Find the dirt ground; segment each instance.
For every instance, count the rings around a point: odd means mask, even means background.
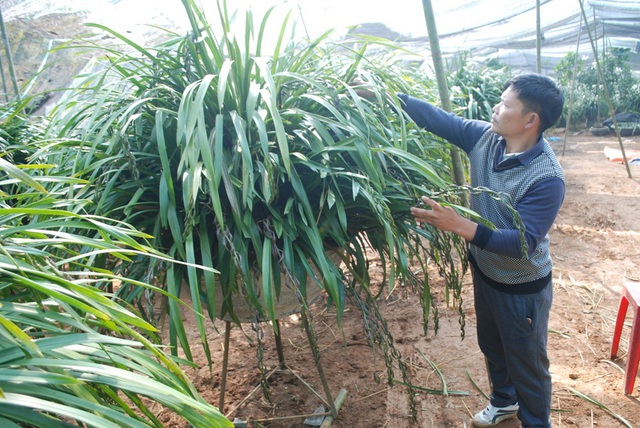
[[[611,162],[604,154],[605,147],[620,148],[616,136],[595,137],[586,132],[570,134],[565,144],[563,131],[550,139],[566,173],[567,189],[565,203],[550,234],[554,261],[554,302],[550,318],[549,351],[554,386],[552,419],[554,427],[640,427],[640,379],[636,383],[632,396],[624,396],[623,385],[631,317],[628,313],[618,358],[610,361],[610,349],[622,284],[626,281],[640,281],[640,221],[637,213],[640,191],[640,165],[630,165],[631,179],[624,165]],[[336,325],[334,313],[326,310],[322,302],[313,305],[313,320],[321,352],[321,362],[333,399],[344,389],[346,398],[332,426],[338,428],[471,427],[471,415],[486,405],[489,390],[484,360],[477,346],[470,279],[467,275],[463,293],[466,321],[465,338],[461,339],[458,313],[446,307],[443,297],[439,299],[440,327],[436,335],[431,327],[427,335],[423,334],[420,305],[416,296],[396,291],[386,295],[380,306],[394,337],[395,343],[409,367],[414,384],[422,388],[443,390],[443,378],[450,395],[422,393],[417,396],[417,422],[412,421],[405,387],[398,384],[390,386],[385,382],[386,370],[381,354],[367,346],[360,312],[350,306],[346,310],[342,332]],[[276,371],[270,379],[270,401],[265,398],[260,388],[241,404],[260,382],[255,331],[248,325],[231,329],[230,355],[224,409],[231,420],[250,421],[249,426],[304,427],[305,415],[311,414],[322,402],[301,380],[307,382],[321,397],[325,396],[299,315],[280,320],[285,363],[298,377],[288,371]],[[193,372],[193,380],[202,395],[217,406],[220,398],[221,365],[225,323],[218,320],[210,329],[210,344],[215,360],[212,374],[195,346],[196,359],[202,368]],[[265,325],[263,361],[267,371],[279,367],[276,346],[270,327]],[[626,151],[640,150],[640,136],[622,139]],[[161,415],[168,427],[183,427],[170,415]],[[502,428],[519,428],[518,421],[503,422]]]

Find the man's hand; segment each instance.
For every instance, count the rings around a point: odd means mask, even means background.
[[[412,207],[410,211],[416,221],[422,223],[427,223],[441,230],[456,233],[468,241],[471,241],[475,235],[477,228],[477,224],[459,215],[452,207],[444,207],[428,197],[424,196],[421,198],[426,207]]]
[[[365,99],[374,99],[376,96],[375,92],[371,88],[371,84],[366,82],[359,78],[355,78],[351,83],[351,85],[358,96]]]

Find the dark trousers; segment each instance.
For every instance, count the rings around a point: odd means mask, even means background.
[[[550,414],[552,385],[547,354],[548,320],[553,297],[552,281],[541,291],[535,294],[507,294],[491,287],[476,273],[473,278],[475,309],[477,317],[477,335],[480,348],[487,359],[492,386],[491,402],[494,406],[501,407],[513,404],[517,401],[519,405],[518,417],[525,428],[551,428]]]

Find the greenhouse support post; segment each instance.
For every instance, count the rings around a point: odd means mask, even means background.
[[[451,112],[452,110],[447,81],[445,74],[437,30],[431,0],[422,0],[427,28],[432,57],[441,103],[444,110]],[[452,160],[454,179],[457,185],[464,185],[465,181],[465,176],[460,151],[457,147],[451,147],[450,152]],[[469,206],[468,197],[462,194],[462,202],[464,206]]]
[[[582,31],[583,18],[581,14],[580,18],[580,22],[578,30],[578,37],[576,45],[576,58],[573,65],[571,87],[569,105],[566,122],[564,135],[564,139],[562,151],[562,156],[566,155],[565,154],[566,147],[568,136],[568,131],[570,126],[574,100],[575,90],[575,85],[577,77],[577,70],[579,53],[579,49],[581,41]]]
[[[15,72],[14,67],[10,45],[6,30],[1,8],[0,9],[0,27],[5,48],[9,71],[10,73],[15,93],[18,100],[20,99],[20,94]]]
[[[0,76],[2,79],[2,83],[3,93],[5,98],[5,102],[8,103],[9,101],[8,90],[6,84],[5,74],[4,69],[4,65],[1,54],[0,56]]]
[[[607,103],[609,108],[609,112],[611,116],[623,159],[629,178],[632,178],[632,174],[629,165],[625,150],[620,134],[613,105],[604,76],[600,62],[600,61],[596,53],[597,49],[592,35],[589,26],[586,25],[587,30],[594,55],[597,69],[603,88],[603,94]],[[578,0],[581,8],[581,13],[586,24],[587,22],[583,1],[582,0]]]
[[[536,70],[539,75],[542,71],[541,48],[542,41],[541,24],[541,9],[540,0],[536,0],[536,36],[537,34],[536,43]]]

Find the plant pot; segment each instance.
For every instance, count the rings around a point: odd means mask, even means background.
[[[281,277],[281,287],[279,299],[275,302],[275,311],[276,319],[281,319],[300,312],[302,308],[302,303],[299,298],[296,286],[289,277],[283,274]],[[248,303],[242,294],[236,294],[233,299],[233,311],[235,315],[240,323],[248,323],[256,321],[256,308]],[[309,304],[319,296],[323,290],[315,281],[322,281],[317,269],[313,267],[315,278],[308,277],[306,286],[307,302]],[[228,312],[221,317],[222,309],[221,307],[223,299],[221,288],[217,282],[215,289],[216,296],[217,314],[217,318],[227,321],[234,321]],[[260,276],[254,273],[253,280],[256,295],[262,303],[262,282]],[[329,252],[329,256],[332,262],[338,266],[341,262],[341,252],[333,250]],[[266,315],[266,310],[262,310]]]
[[[620,128],[619,131],[620,136],[627,137],[629,136],[640,135],[640,126],[636,127],[630,127]]]
[[[590,128],[590,130],[591,134],[595,136],[604,136],[609,134],[610,133],[610,129],[608,127],[604,126],[594,126]]]

